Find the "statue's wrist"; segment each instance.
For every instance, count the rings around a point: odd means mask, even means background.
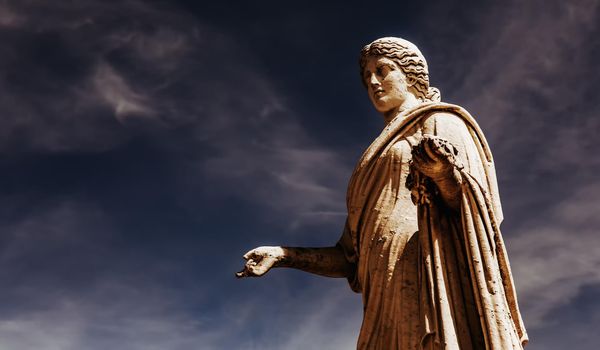
[[[274,267],[289,267],[292,265],[292,261],[293,249],[285,247],[277,247],[276,251],[273,256],[275,259]]]
[[[460,172],[464,167],[458,162],[454,160],[449,160],[446,166],[443,170],[431,177],[431,178],[436,184],[440,183],[441,184],[451,184],[453,185],[457,183],[461,183],[461,176]]]

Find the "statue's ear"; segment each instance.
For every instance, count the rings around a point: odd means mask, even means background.
[[[414,77],[410,77],[410,76],[406,78],[407,85],[410,87],[414,86],[416,82],[416,79]]]

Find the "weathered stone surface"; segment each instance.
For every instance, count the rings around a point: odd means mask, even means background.
[[[381,38],[364,47],[361,53],[360,68],[368,95],[377,111],[383,115],[386,125],[381,133],[366,150],[356,166],[348,187],[348,216],[343,234],[335,246],[322,248],[258,247],[245,254],[246,264],[237,277],[261,276],[274,267],[290,267],[330,277],[347,277],[353,290],[363,294],[365,312],[357,348],[389,350],[436,349],[521,349],[528,340],[519,311],[515,290],[506,251],[499,227],[503,217],[497,187],[493,159],[485,138],[472,116],[461,107],[440,102],[440,91],[430,86],[426,60],[415,45],[400,38]]]

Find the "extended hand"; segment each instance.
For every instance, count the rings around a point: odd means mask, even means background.
[[[246,253],[243,257],[246,261],[246,263],[243,270],[236,273],[237,278],[248,277],[258,277],[263,275],[269,271],[278,262],[284,257],[284,250],[280,247],[264,246],[253,249]]]
[[[437,182],[439,180],[458,176],[455,173],[457,169],[462,169],[462,166],[456,157],[459,153],[454,146],[446,140],[432,135],[424,135],[420,143],[412,148],[412,165],[421,173]]]

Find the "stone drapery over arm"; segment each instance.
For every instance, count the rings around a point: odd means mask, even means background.
[[[421,275],[423,279],[421,296],[424,307],[422,318],[427,330],[422,342],[423,349],[436,349],[443,344],[452,349],[484,349],[492,350],[521,349],[528,340],[519,311],[511,271],[499,226],[502,219],[492,157],[484,138],[477,126],[467,113],[446,112],[435,112],[423,121],[423,134],[434,135],[447,140],[458,150],[458,158],[463,166],[460,170],[459,191],[460,209],[458,213],[445,210],[444,205],[432,186],[424,183],[424,179],[412,185],[421,187],[416,199],[418,207],[419,237],[422,258]],[[477,308],[479,320],[462,313],[470,308]],[[483,334],[483,342],[476,336],[477,331]],[[464,310],[457,306],[464,305]]]

